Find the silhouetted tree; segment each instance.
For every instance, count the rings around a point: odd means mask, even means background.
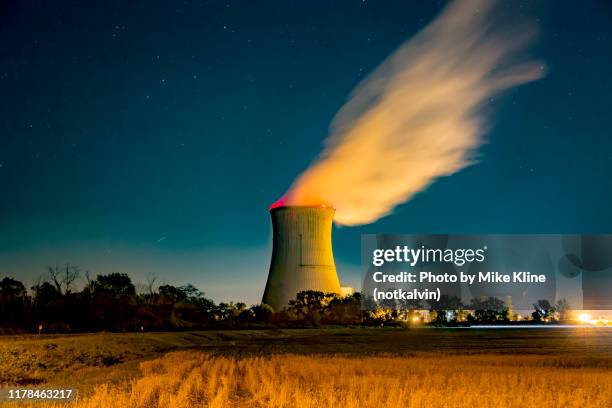
[[[113,273],[105,275],[98,275],[96,279],[96,283],[94,286],[94,293],[99,294],[106,294],[111,295],[116,298],[135,295],[135,287],[127,274],[123,273]]]
[[[429,305],[431,311],[436,311],[435,315],[436,317],[435,322],[439,324],[445,324],[456,320],[457,311],[458,311],[464,308],[460,298],[456,296],[451,296],[447,294],[442,294],[439,300],[432,300],[426,301]]]
[[[89,286],[84,289],[85,293],[90,300],[89,307],[92,322],[96,324],[96,327],[125,329],[136,325],[137,323],[135,319],[137,306],[135,291],[135,287],[127,274],[123,273],[112,273],[105,275],[98,275],[95,280],[90,282]]]
[[[537,303],[540,308],[544,310],[548,310],[552,309],[552,307],[549,301],[545,299],[541,300],[537,300],[539,301]]]
[[[9,277],[6,277],[0,281],[0,321],[14,324],[18,323],[22,323],[25,318],[29,308],[29,301],[25,287],[21,282]]]
[[[63,267],[58,266],[57,264],[53,267],[49,266],[48,269],[49,276],[54,284],[57,291],[61,294],[69,294],[73,288],[73,284],[79,276],[80,272],[79,268],[67,262]]]
[[[532,312],[532,316],[533,320],[540,321],[544,320],[547,321],[554,317],[555,309],[551,305],[549,301],[545,299],[540,299],[542,300],[538,300],[536,304],[534,304],[534,312]]]
[[[302,291],[296,294],[296,299],[289,301],[289,309],[295,313],[298,319],[316,324],[320,323],[324,313],[328,308],[330,303],[337,295],[333,293],[326,293],[318,291]]]
[[[471,300],[470,308],[474,310],[474,316],[473,320],[477,322],[493,322],[508,321],[508,310],[505,305],[505,302],[495,297],[485,297],[483,298],[475,298]]]
[[[252,306],[250,309],[252,313],[254,322],[269,323],[270,319],[274,313],[274,311],[272,307],[264,303]]]
[[[335,297],[329,302],[327,315],[324,322],[339,324],[359,324],[362,320],[361,296],[358,292],[345,297]]]
[[[58,316],[57,309],[60,303],[61,298],[61,294],[58,290],[57,287],[46,281],[36,284],[31,288],[33,292],[33,301],[34,319],[39,322],[43,321],[56,320],[62,316]]]

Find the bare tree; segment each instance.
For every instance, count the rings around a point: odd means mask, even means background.
[[[91,278],[89,270],[86,270],[84,274],[84,278],[85,286],[87,287],[91,286],[91,285],[93,281]]]
[[[59,293],[62,293],[61,274],[61,272],[59,267],[56,263],[55,267],[49,266],[48,269],[49,275],[51,279],[52,282],[56,288]]]
[[[71,265],[68,262],[65,266],[64,271],[63,281],[64,287],[64,294],[68,294],[72,291],[73,287],[73,283],[77,280],[80,274],[80,270],[77,266]]]
[[[157,283],[158,277],[153,273],[148,273],[145,279],[147,281],[144,283],[138,283],[136,286],[138,294],[144,297],[146,302],[151,302],[155,293],[157,293],[159,285]]]
[[[137,282],[136,284],[135,282],[136,293],[139,297],[148,294],[147,290],[147,286],[145,283]]]
[[[159,285],[156,284],[156,283],[158,279],[155,273],[152,272],[147,275],[146,280],[146,290],[151,297],[157,290]]]
[[[97,283],[96,279],[92,278],[89,270],[86,270],[84,274],[84,288],[83,293],[87,294],[89,297],[93,297],[94,292],[96,291],[96,287]]]
[[[57,264],[53,267],[49,266],[48,269],[49,275],[53,284],[57,290],[61,294],[68,294],[72,291],[73,287],[73,283],[77,280],[80,274],[79,268],[67,262],[61,269]]]

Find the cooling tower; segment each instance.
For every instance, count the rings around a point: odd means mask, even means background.
[[[289,300],[294,299],[299,291],[312,290],[326,292],[341,293],[333,257],[331,235],[333,218],[335,210],[329,207],[319,206],[282,206],[270,209],[273,228],[273,247],[270,268],[262,302],[268,304],[276,310],[281,310],[288,305]]]

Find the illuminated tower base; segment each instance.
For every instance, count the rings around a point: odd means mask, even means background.
[[[333,258],[331,235],[333,217],[335,212],[333,208],[321,206],[314,207],[288,206],[283,206],[270,209],[273,227],[273,247],[271,263],[262,302],[268,304],[276,311],[281,310],[287,306],[290,300],[295,299],[297,292],[311,290],[340,294],[341,290]]]

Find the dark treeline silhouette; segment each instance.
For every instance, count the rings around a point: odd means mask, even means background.
[[[362,321],[359,293],[342,299],[336,295],[311,291],[299,293],[285,310],[275,311],[269,306],[264,304],[249,306],[241,302],[215,303],[193,285],[175,286],[166,284],[156,287],[153,280],[138,291],[129,276],[124,273],[112,273],[98,276],[93,280],[85,273],[85,284],[81,291],[75,290],[75,281],[80,275],[78,268],[68,264],[63,267],[50,267],[48,279],[36,282],[28,291],[23,283],[13,278],[5,277],[0,281],[0,334],[28,332],[81,332],[106,330],[111,331],[149,331],[221,328],[276,327],[305,327],[326,324],[356,324]]]
[[[35,332],[148,331],[233,328],[312,327],[324,325],[402,325],[425,324],[450,326],[483,323],[503,323],[520,320],[504,302],[494,297],[475,299],[465,306],[458,297],[444,295],[437,301],[422,302],[411,300],[402,302],[388,301],[376,304],[366,297],[363,303],[359,292],[344,298],[332,293],[309,291],[299,292],[284,310],[276,311],[266,304],[248,306],[243,303],[215,303],[193,285],[175,286],[166,284],[155,286],[156,278],[151,278],[137,289],[126,273],[111,273],[90,278],[89,273],[84,273],[85,283],[79,292],[75,283],[82,275],[77,267],[67,264],[62,267],[48,267],[48,279],[39,279],[28,291],[23,283],[11,277],[4,277],[0,282],[0,334]],[[547,300],[541,300],[534,306],[535,310],[527,319],[532,322],[553,322],[562,318],[569,305],[563,299],[553,307]]]

